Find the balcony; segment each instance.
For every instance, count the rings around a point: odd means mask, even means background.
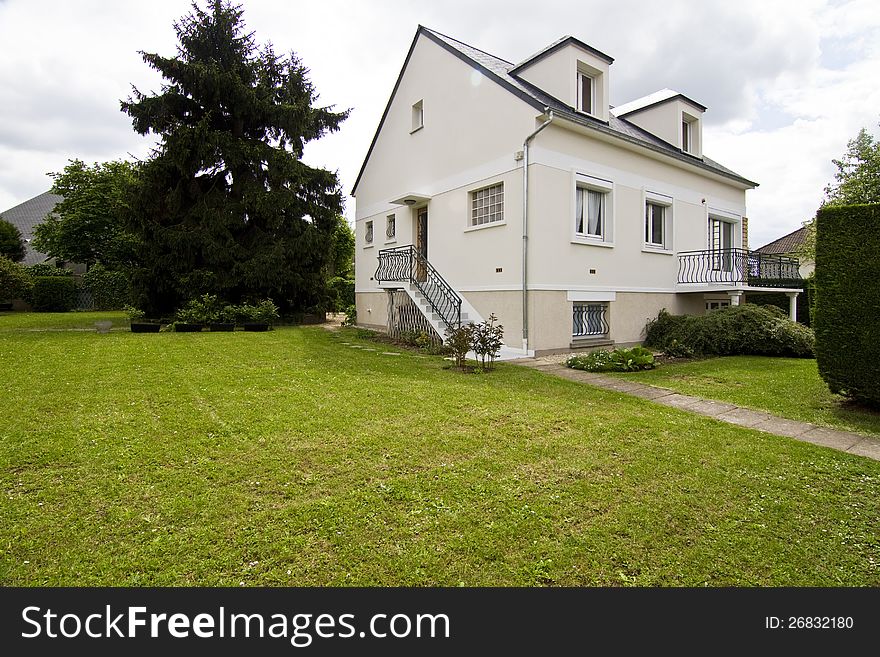
[[[799,263],[797,258],[773,254],[768,254],[742,249],[712,249],[708,250],[682,252],[678,254],[679,261],[678,284],[699,284],[711,286],[767,288],[804,288],[804,282],[799,272]]]

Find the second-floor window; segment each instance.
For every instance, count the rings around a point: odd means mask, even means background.
[[[664,248],[666,243],[666,231],[665,227],[667,206],[662,205],[648,201],[646,205],[645,234],[645,244],[652,247]]]
[[[606,220],[607,192],[577,186],[576,194],[575,233],[581,236],[603,238],[605,234]]]
[[[373,221],[367,221],[365,225],[365,243],[370,244],[373,242]]]
[[[682,122],[682,135],[681,140],[682,146],[682,150],[686,152],[691,152],[691,125],[688,121],[684,120]]]
[[[500,183],[478,190],[471,192],[471,215],[470,226],[476,226],[503,221],[504,217],[503,210],[504,201],[503,194],[503,183]]]
[[[578,89],[577,104],[577,109],[588,114],[594,114],[595,106],[595,78],[579,71],[577,78]]]
[[[392,240],[396,237],[395,215],[388,215],[386,218],[386,237],[388,240]]]

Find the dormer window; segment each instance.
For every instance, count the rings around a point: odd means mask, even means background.
[[[697,156],[701,155],[701,151],[699,143],[700,139],[700,132],[699,119],[686,112],[681,112],[681,127],[680,144],[682,152]]]
[[[595,104],[595,78],[580,71],[577,78],[578,86],[577,109],[588,114],[594,114]]]

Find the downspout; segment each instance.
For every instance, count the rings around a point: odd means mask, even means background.
[[[528,353],[529,338],[527,275],[528,249],[528,196],[529,178],[528,174],[529,160],[529,145],[533,138],[551,123],[554,117],[552,111],[545,107],[545,113],[548,117],[546,121],[539,126],[529,135],[525,139],[523,143],[523,201],[522,224],[522,347],[524,352]]]

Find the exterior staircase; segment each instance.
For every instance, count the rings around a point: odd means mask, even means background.
[[[421,253],[412,245],[379,251],[379,265],[374,276],[375,280],[385,289],[400,289],[404,290],[442,341],[446,341],[447,330],[451,330],[468,323],[480,323],[485,320],[476,309],[450,285]],[[522,350],[503,345],[496,360],[508,360],[532,356]],[[469,357],[476,358],[472,352]]]

